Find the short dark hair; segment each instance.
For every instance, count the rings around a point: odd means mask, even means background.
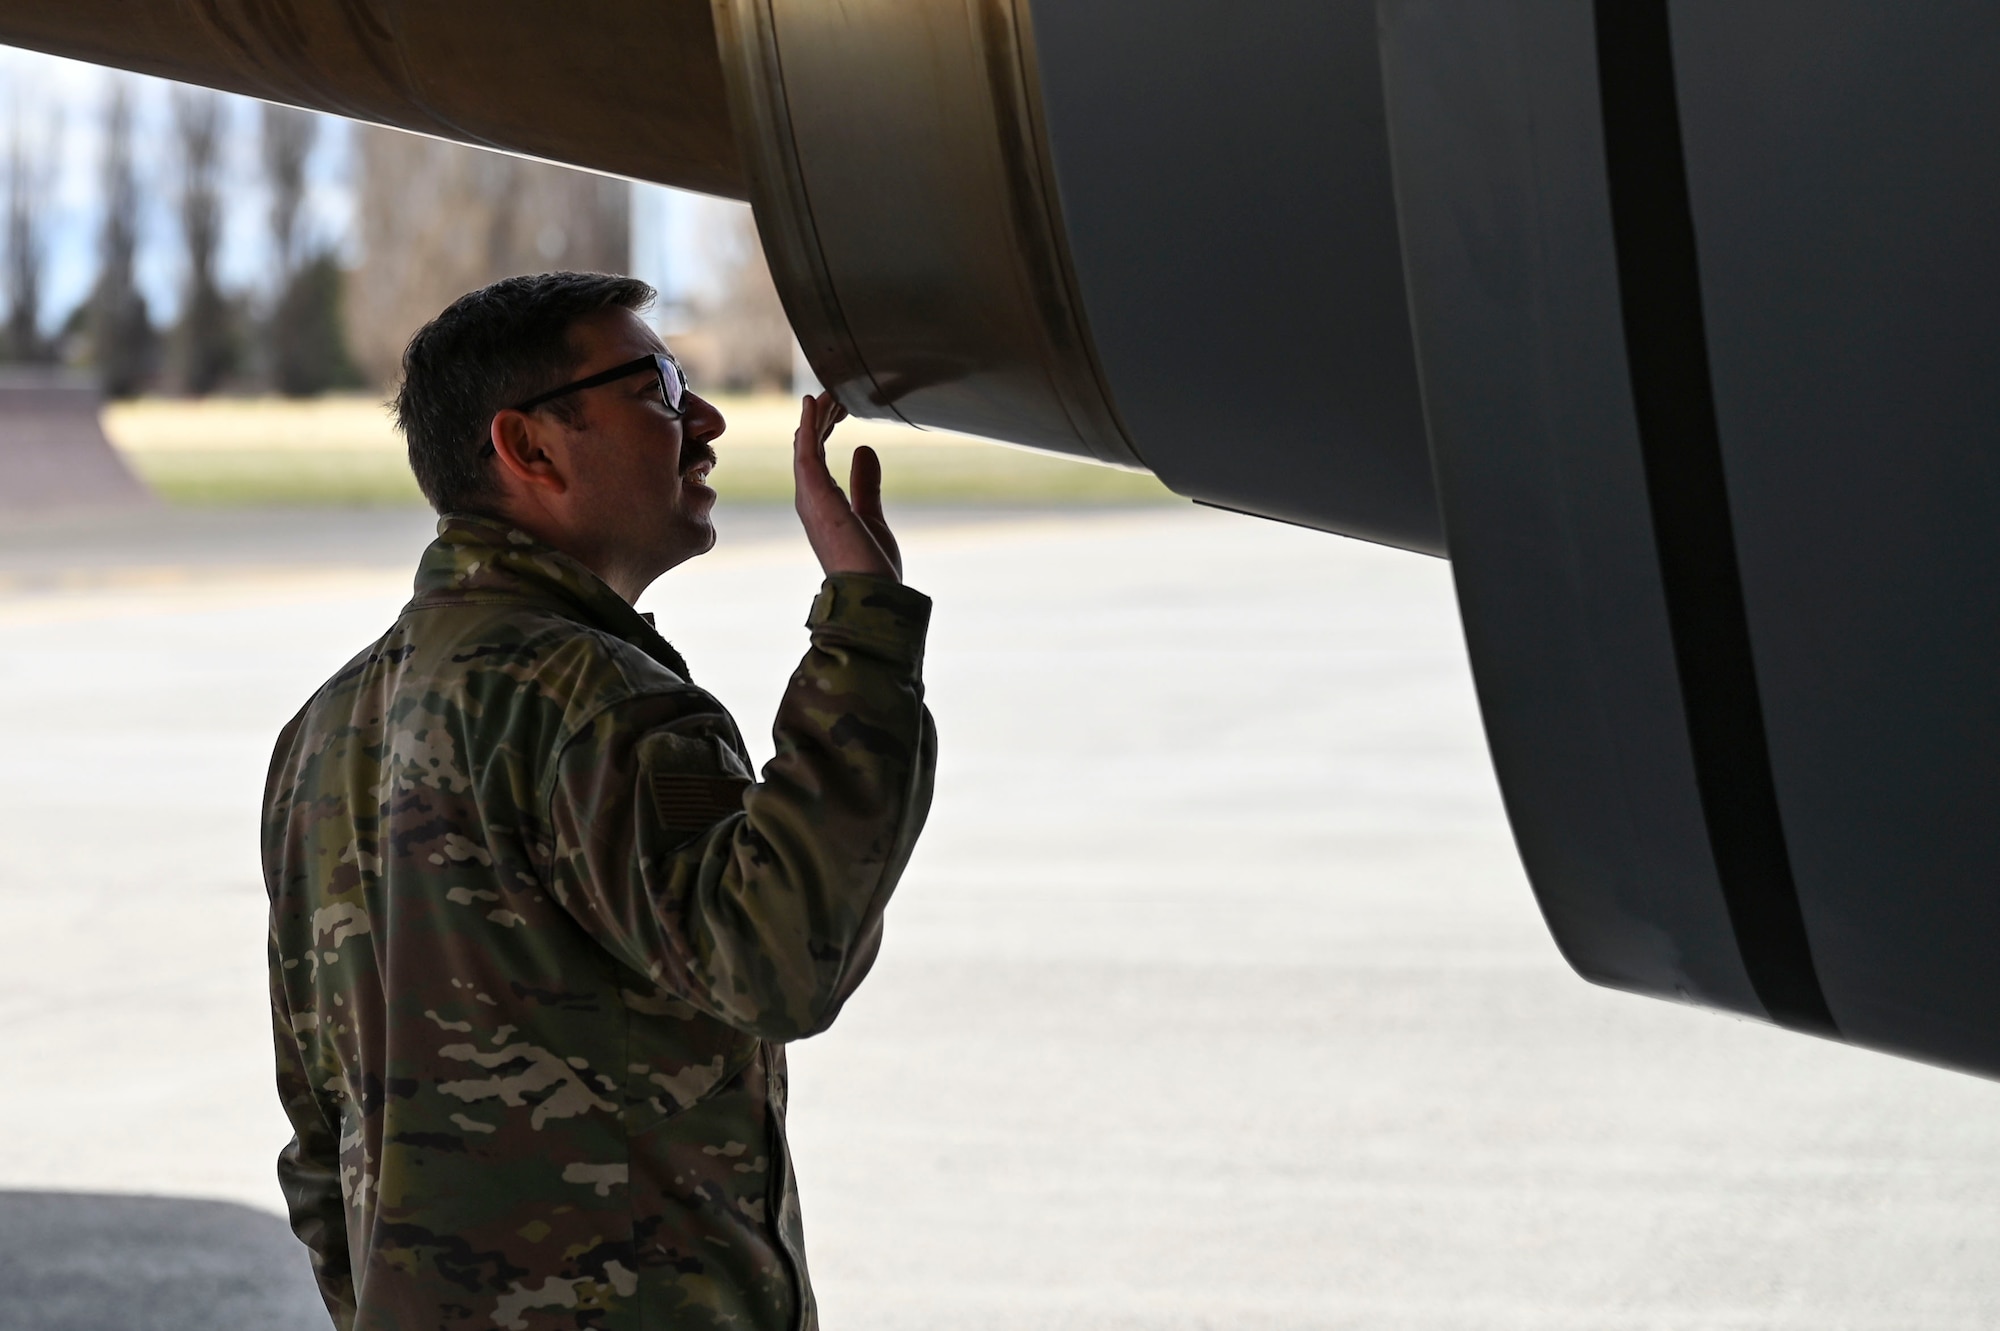
[[[462,296],[415,334],[402,356],[402,380],[393,403],[397,425],[406,436],[410,465],[421,490],[438,513],[477,511],[492,500],[494,487],[485,455],[492,417],[505,407],[560,384],[577,366],[568,334],[577,321],[608,308],[646,309],[657,294],[647,283],[624,275],[564,271],[503,279]],[[576,404],[558,400],[547,408],[565,419],[572,419]]]

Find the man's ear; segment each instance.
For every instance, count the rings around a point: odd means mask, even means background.
[[[527,413],[509,409],[498,412],[490,425],[490,441],[499,466],[510,482],[554,495],[565,493],[569,486],[566,470],[566,452],[558,447],[553,449],[555,431],[548,423]]]

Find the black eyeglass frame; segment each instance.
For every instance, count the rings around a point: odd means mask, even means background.
[[[513,405],[506,409],[525,412],[572,393],[614,382],[648,370],[656,372],[664,406],[677,417],[684,415],[688,384],[685,372],[670,352],[653,353],[563,385]]]

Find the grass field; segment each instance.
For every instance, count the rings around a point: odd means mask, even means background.
[[[379,402],[366,397],[336,397],[300,402],[270,399],[184,401],[153,399],[111,405],[104,414],[105,431],[137,473],[167,501],[184,505],[372,505],[422,503],[405,461],[402,441]],[[1151,477],[960,436],[854,419],[838,428],[832,450],[836,472],[844,477],[847,456],[855,445],[870,444],[883,456],[886,494],[892,501],[1049,504],[1174,503],[1175,497]],[[779,501],[791,498],[789,443],[798,405],[784,396],[718,399],[731,427],[717,445],[721,461],[712,482],[725,500]]]

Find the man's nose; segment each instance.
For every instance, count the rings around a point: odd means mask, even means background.
[[[726,420],[718,409],[704,398],[690,392],[685,396],[683,418],[685,435],[699,441],[706,442],[720,436],[726,429]]]

